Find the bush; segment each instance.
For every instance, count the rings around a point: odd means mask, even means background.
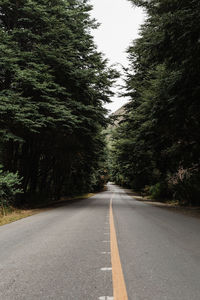
[[[167,185],[164,183],[158,183],[150,187],[149,191],[152,198],[155,199],[162,199],[160,198],[164,199],[168,197],[169,197],[169,191]]]
[[[17,173],[5,172],[3,170],[1,165],[0,167],[0,205],[2,209],[2,213],[5,214],[5,207],[9,206],[9,205],[13,204],[15,197],[15,195],[22,192],[21,188],[20,190],[21,181],[21,177],[20,179]]]
[[[174,184],[173,188],[174,194],[174,198],[178,200],[179,200],[180,204],[184,205],[188,205],[195,206],[200,205],[200,176],[198,173],[194,174],[188,174],[186,173],[181,179],[177,180],[176,184]]]

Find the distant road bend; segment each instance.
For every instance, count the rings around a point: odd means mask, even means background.
[[[86,200],[82,200],[26,218],[10,224],[0,227],[0,300],[58,299],[77,300],[127,300],[200,300],[200,220],[149,205],[135,200],[116,185],[108,184],[108,190]]]

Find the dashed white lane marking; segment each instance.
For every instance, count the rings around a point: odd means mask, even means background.
[[[99,297],[99,300],[114,300],[114,297],[106,296],[103,296]]]
[[[104,267],[106,268],[101,268],[101,271],[112,271],[112,267]]]
[[[114,297],[112,296],[103,296],[99,297],[99,300],[114,300]],[[112,271],[112,267],[104,267],[106,268],[101,268],[101,271]],[[105,225],[110,225],[109,224],[109,222],[106,222],[109,220],[110,216],[108,215],[107,214],[106,219],[107,219],[105,223]],[[110,255],[112,253],[110,252],[102,252],[100,253],[106,255],[106,254]],[[104,240],[103,243],[110,243],[110,239],[108,242],[108,240]],[[110,235],[110,233],[106,232],[103,234],[107,236]],[[108,229],[108,227],[107,226],[103,228],[105,229],[103,230],[107,231]]]

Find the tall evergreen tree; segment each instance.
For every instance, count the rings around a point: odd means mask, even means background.
[[[105,112],[102,106],[104,102],[108,101],[111,94],[110,88],[116,75],[115,71],[107,67],[107,63],[96,49],[90,31],[97,26],[90,18],[91,6],[84,0],[53,1],[45,0],[1,0],[0,5],[0,119],[1,138],[0,143],[1,151],[0,158],[5,170],[13,172],[18,171],[23,180],[23,190],[25,194],[33,196],[38,192],[42,195],[58,197],[64,193],[79,193],[87,190],[91,187],[94,169],[98,168],[103,146],[100,134],[102,127],[106,125]]]
[[[141,29],[141,37],[135,41],[128,51],[130,63],[130,67],[127,77],[127,93],[131,99],[130,103],[127,107],[129,116],[119,130],[115,147],[117,154],[115,158],[119,171],[118,178],[122,168],[122,164],[126,161],[126,171],[122,174],[126,179],[129,185],[142,188],[147,184],[153,184],[159,182],[166,186],[171,182],[177,183],[182,180],[182,187],[187,186],[181,197],[185,197],[189,201],[195,201],[196,194],[186,190],[195,190],[199,180],[200,162],[199,158],[200,144],[200,108],[199,104],[200,90],[199,72],[200,60],[199,24],[200,10],[200,3],[196,0],[191,1],[165,0],[132,0],[133,3],[144,8],[147,13],[147,18]],[[188,189],[188,181],[191,181],[191,185]],[[122,157],[121,164],[117,157]]]

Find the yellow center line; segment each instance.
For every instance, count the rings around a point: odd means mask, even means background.
[[[113,195],[110,201],[110,230],[111,250],[111,254],[112,270],[113,288],[113,292],[114,300],[128,300],[127,292],[122,269],[119,252],[117,240],[113,214],[112,203],[112,201]]]

